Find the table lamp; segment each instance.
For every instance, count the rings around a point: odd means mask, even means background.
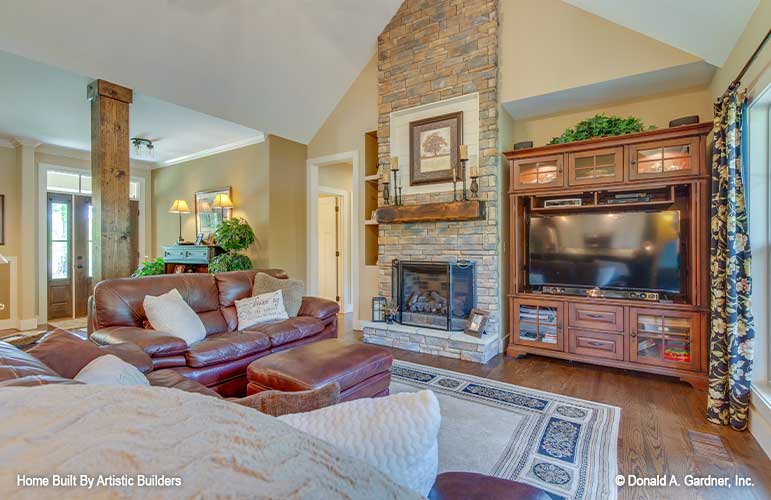
[[[228,208],[232,208],[233,204],[228,194],[222,193],[216,195],[213,201],[211,207],[220,209],[220,219],[224,221],[224,210]]]
[[[179,233],[178,242],[180,243],[184,242],[181,232],[181,216],[183,213],[186,214],[191,212],[190,208],[185,200],[174,200],[173,204],[169,210],[169,213],[175,213],[179,215]]]

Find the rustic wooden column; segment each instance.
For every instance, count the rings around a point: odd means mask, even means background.
[[[93,279],[95,283],[107,278],[128,277],[134,270],[130,268],[132,241],[137,235],[131,233],[129,195],[130,172],[129,155],[129,109],[133,96],[132,90],[103,80],[95,80],[88,85],[88,98],[91,103],[91,125],[92,147],[91,159],[93,218]]]

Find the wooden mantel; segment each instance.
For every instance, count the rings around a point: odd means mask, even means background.
[[[479,220],[485,218],[485,202],[480,200],[469,200],[467,201],[455,201],[412,205],[384,206],[377,209],[375,215],[376,221],[380,224],[391,224],[448,221],[464,221]]]

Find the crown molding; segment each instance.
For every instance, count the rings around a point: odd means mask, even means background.
[[[14,137],[9,140],[14,147],[18,147],[22,146],[27,147],[36,148],[41,145],[41,142],[37,140],[32,138],[18,137]]]
[[[202,158],[241,148],[251,145],[260,143],[265,141],[265,133],[259,133],[258,135],[249,138],[208,149],[160,162],[154,165],[154,169],[167,167]]]
[[[14,145],[10,140],[6,139],[0,138],[0,147],[8,148],[12,148],[16,147]]]

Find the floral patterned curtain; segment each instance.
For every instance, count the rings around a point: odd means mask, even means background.
[[[735,430],[744,430],[748,422],[748,410],[751,382],[754,323],[751,310],[751,253],[748,232],[748,222],[744,193],[742,159],[742,122],[746,103],[744,92],[737,92],[735,84],[726,94],[715,102],[712,161],[711,241],[710,249],[711,311],[708,402],[707,417],[710,422],[731,426]]]

